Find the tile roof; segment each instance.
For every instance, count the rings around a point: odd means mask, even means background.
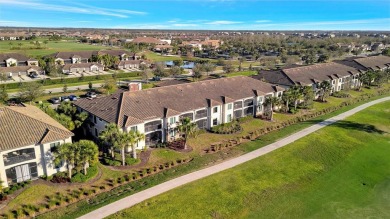
[[[256,75],[251,76],[252,78],[273,84],[278,84],[288,86],[292,86],[294,83],[286,76],[282,70],[262,70]]]
[[[306,85],[313,84],[314,81],[321,81],[343,77],[350,75],[354,73],[358,73],[358,70],[352,67],[333,62],[328,63],[324,63],[306,66],[287,69],[282,70],[288,77],[292,81],[297,84]]]
[[[134,56],[135,54],[136,53],[132,53],[125,50],[101,50],[97,52],[99,53],[97,54],[101,55],[108,54],[114,56],[120,56],[124,54],[128,55],[129,56]]]
[[[12,73],[27,72],[27,70],[32,69],[39,72],[42,72],[43,70],[42,68],[35,66],[14,66],[12,67],[1,67],[0,69],[0,73],[10,73],[10,72]]]
[[[92,57],[92,55],[96,55],[97,53],[97,51],[75,51],[71,52],[58,52],[54,54],[53,54],[49,56],[53,56],[55,58],[67,59],[71,59],[73,57],[79,57],[83,59],[88,59]]]
[[[24,105],[22,106],[14,106],[0,107],[0,150],[2,151],[25,146],[51,142],[68,138],[74,135],[68,130],[52,118],[36,107],[29,105]]]
[[[141,43],[156,44],[164,44],[166,43],[158,39],[151,37],[138,37],[134,39],[130,42],[135,43]]]
[[[19,61],[27,61],[29,58],[26,56],[22,54],[18,53],[2,53],[4,54],[0,54],[0,61],[4,61],[10,58],[13,58]]]
[[[381,55],[377,56],[374,56],[362,58],[355,59],[354,61],[363,66],[366,68],[370,68],[374,70],[378,70],[378,67],[382,69],[382,68],[389,67],[390,65],[390,57]]]
[[[103,68],[104,66],[98,63],[94,62],[89,62],[91,63],[81,63],[69,64],[65,64],[63,67],[64,70],[70,70],[72,68],[89,68],[93,65],[100,67],[98,68]]]
[[[139,121],[145,121],[157,118],[163,118],[166,114],[172,115],[210,106],[220,105],[225,101],[231,102],[235,100],[256,96],[255,92],[268,93],[272,93],[278,90],[285,90],[281,87],[277,89],[272,85],[249,77],[241,76],[225,78],[204,81],[191,83],[154,88],[131,92],[125,92],[90,100],[84,98],[74,103],[78,106],[110,123],[113,122],[119,124],[139,124]],[[131,123],[127,121],[130,116],[139,120],[138,123]]]

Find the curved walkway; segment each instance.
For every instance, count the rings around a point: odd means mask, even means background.
[[[84,219],[94,219],[103,218],[122,210],[133,206],[141,202],[158,195],[183,185],[214,174],[236,166],[271,152],[287,145],[316,131],[354,114],[371,106],[386,101],[390,101],[390,97],[385,97],[362,105],[321,122],[311,126],[278,141],[251,152],[238,157],[207,168],[190,173],[163,183],[129,196],[107,205],[106,205],[79,218]]]

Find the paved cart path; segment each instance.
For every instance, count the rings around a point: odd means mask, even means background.
[[[155,186],[124,198],[102,207],[87,214],[79,218],[82,219],[94,219],[103,218],[122,210],[126,209],[146,200],[183,185],[211,175],[223,171],[264,155],[289,144],[312,133],[329,125],[343,119],[371,106],[386,101],[390,101],[390,97],[385,97],[362,105],[321,122],[304,129],[280,140],[251,152],[210,167],[193,172],[168,181]]]

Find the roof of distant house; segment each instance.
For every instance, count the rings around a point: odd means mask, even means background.
[[[381,69],[386,67],[390,67],[390,57],[381,55],[377,56],[374,56],[362,58],[355,59],[354,61],[368,69],[370,68],[374,70],[378,70],[379,68]]]
[[[94,65],[100,67],[98,68],[103,68],[104,66],[98,63],[94,62],[89,62],[91,63],[80,63],[70,64],[66,64],[63,66],[63,70],[70,70],[72,68],[89,68]]]
[[[244,76],[238,76],[236,77],[226,78],[167,86],[137,91],[120,93],[100,98],[90,100],[86,99],[79,100],[74,104],[110,123],[115,123],[121,126],[138,124],[141,121],[146,121],[158,118],[163,118],[168,109],[173,112],[185,112],[210,106],[219,105],[230,99],[236,100],[258,95],[262,95],[284,90],[283,88]],[[134,121],[129,123],[129,118]]]
[[[251,76],[252,78],[266,82],[273,84],[278,84],[287,86],[291,86],[295,84],[284,74],[282,70],[262,70],[256,75]]]
[[[353,74],[359,73],[359,71],[353,67],[333,62],[328,63],[323,63],[305,66],[286,69],[281,70],[289,77],[289,79],[296,84],[303,85],[312,84],[316,82],[320,82],[325,80],[336,79],[334,78],[344,77]]]
[[[37,66],[13,66],[11,67],[1,67],[0,69],[0,73],[10,73],[8,72],[14,73],[21,72],[25,72],[30,69],[32,69],[36,71],[40,71],[39,72],[43,71],[43,69]]]
[[[2,53],[4,54],[0,54],[0,61],[4,61],[10,58],[13,58],[19,61],[26,61],[30,59],[26,56],[22,54],[18,53]]]
[[[166,44],[166,42],[160,40],[152,37],[138,37],[134,39],[130,42],[135,43],[139,43],[156,44]]]
[[[25,104],[24,105],[0,107],[0,119],[1,123],[0,128],[0,150],[2,151],[16,148],[31,145],[42,144],[65,139],[73,136],[73,133],[68,130],[48,115],[36,107]]]

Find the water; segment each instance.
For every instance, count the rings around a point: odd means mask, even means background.
[[[191,69],[193,68],[195,64],[194,62],[184,61],[184,63],[181,67],[185,69]],[[174,66],[174,65],[173,61],[167,61],[164,63],[168,66]]]

